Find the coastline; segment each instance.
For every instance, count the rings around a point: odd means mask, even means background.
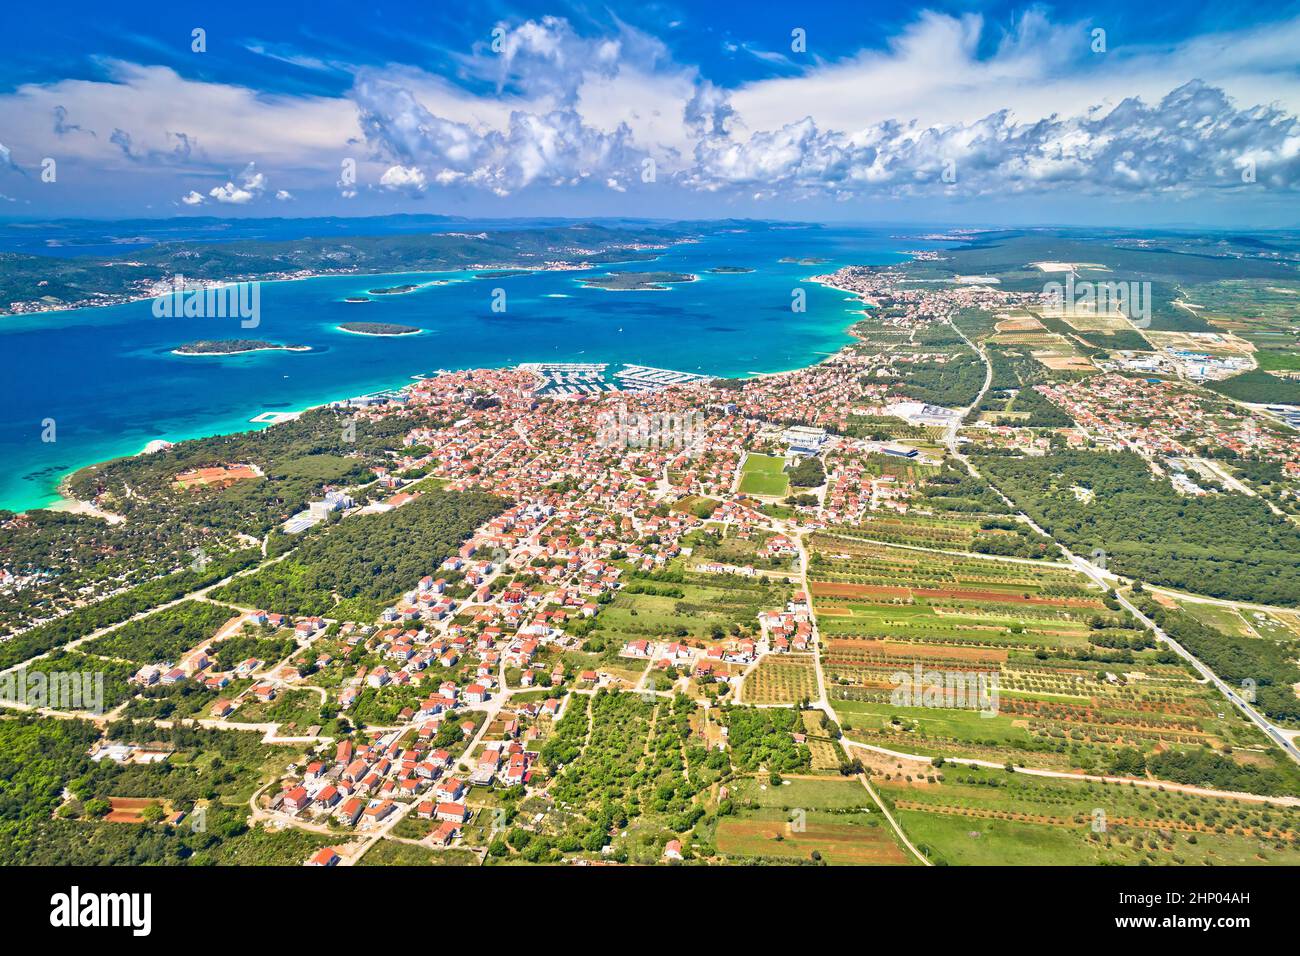
[[[18,513],[44,509],[75,510],[64,502],[73,501],[66,493],[67,480],[74,474],[86,468],[109,461],[142,454],[144,445],[163,440],[174,443],[258,430],[271,424],[252,423],[251,419],[266,409],[255,409],[242,414],[237,418],[211,422],[195,429],[169,435],[135,436],[119,454],[110,454],[80,463],[60,474],[49,492],[50,501],[14,508]],[[748,370],[722,377],[749,379],[787,374],[825,362],[854,340],[851,330],[859,321],[856,313],[835,317],[836,333],[848,340],[833,352],[812,360],[813,356],[790,367],[763,371]],[[386,380],[372,382],[343,394],[333,390],[319,400],[310,400],[293,410],[298,414],[335,403],[357,395],[386,390],[401,390],[412,385],[412,374],[405,373]],[[424,329],[402,335],[377,334],[338,329],[351,334],[383,338],[401,338],[429,331]],[[298,276],[273,281],[293,281],[310,278],[336,278],[357,273],[332,273],[324,275]],[[850,290],[840,289],[816,275],[803,280],[825,287],[853,294]],[[569,268],[532,268],[530,272],[575,271]],[[506,365],[494,366],[474,362],[463,368],[513,367]],[[85,509],[96,509],[92,502],[80,502]],[[670,287],[663,290],[602,290],[607,291],[672,291]],[[388,273],[380,275],[409,275],[409,273]]]
[[[216,280],[201,280],[224,286],[255,282],[268,284],[327,278],[376,278],[411,276],[440,276],[469,274],[470,279],[475,272],[508,270],[535,273],[577,271],[586,271],[626,262],[654,261],[662,252],[648,260],[632,259],[595,264],[586,263],[522,266],[495,264],[471,264],[460,268],[436,271],[394,272],[389,271],[367,272],[344,270],[335,271],[272,273],[261,276],[234,276]],[[142,293],[131,295],[109,296],[46,307],[24,308],[14,311],[0,312],[0,320],[24,316],[113,307],[152,300],[159,297],[159,293]],[[425,285],[445,285],[463,279],[442,279]],[[18,301],[19,306],[38,304],[35,300]]]

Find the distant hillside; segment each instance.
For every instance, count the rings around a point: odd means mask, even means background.
[[[170,241],[112,257],[60,258],[0,252],[0,314],[116,303],[146,294],[153,284],[179,274],[198,280],[254,280],[300,273],[375,273],[447,271],[474,266],[540,267],[545,263],[608,263],[646,260],[685,235],[679,228],[611,228],[599,225],[581,224],[561,227],[480,232],[314,238],[275,241],[244,239],[221,242]]]

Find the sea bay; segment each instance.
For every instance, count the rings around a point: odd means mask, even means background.
[[[938,245],[871,229],[795,226],[760,232],[721,233],[671,247],[652,261],[619,264],[586,271],[557,271],[479,278],[470,273],[335,276],[261,283],[258,325],[243,328],[238,318],[157,318],[149,300],[111,307],[0,317],[0,349],[6,368],[0,387],[6,413],[0,425],[0,508],[18,510],[55,503],[60,477],[89,463],[138,452],[152,439],[176,440],[257,428],[249,419],[266,412],[287,412],[383,388],[399,387],[439,368],[499,367],[528,361],[633,363],[726,376],[787,370],[811,364],[842,347],[860,304],[807,279],[843,265],[898,263],[909,251]],[[614,271],[690,272],[699,279],[660,291],[610,291],[582,286],[581,279]],[[252,339],[311,348],[308,352],[264,351],[233,355],[175,355],[176,346],[198,339]],[[418,336],[351,335],[338,327],[348,321],[396,323],[421,328]],[[343,301],[376,288],[417,283],[415,292],[374,296],[362,304]],[[505,311],[493,312],[494,290],[504,292]],[[802,290],[807,308],[793,311],[794,290]],[[720,265],[754,271],[710,273]],[[825,260],[817,263],[781,262],[783,258]]]

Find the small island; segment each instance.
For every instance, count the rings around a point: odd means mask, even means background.
[[[728,266],[727,265],[714,267],[708,270],[710,273],[719,274],[736,274],[751,273],[755,271],[753,268],[733,266]]]
[[[666,291],[669,283],[681,283],[695,281],[697,277],[690,273],[660,272],[632,272],[608,273],[604,276],[581,280],[585,287],[600,288],[609,291]]]
[[[420,328],[388,323],[362,322],[348,322],[337,326],[340,330],[356,334],[387,336],[407,335],[421,332]]]
[[[198,340],[183,344],[172,350],[173,354],[182,355],[230,355],[261,351],[310,351],[310,347],[305,345],[285,345],[258,340],[234,339],[224,340]]]
[[[797,257],[787,256],[780,259],[780,263],[795,264],[806,266],[818,265],[826,263],[828,259],[817,257]]]
[[[372,301],[368,296],[349,296],[344,299],[345,303],[353,304],[366,303]]]
[[[416,284],[404,284],[390,287],[378,288],[368,290],[370,295],[393,295],[409,293],[421,287]]]
[[[505,278],[529,275],[538,270],[522,269],[495,269],[475,273],[475,278],[480,279],[494,279]]]

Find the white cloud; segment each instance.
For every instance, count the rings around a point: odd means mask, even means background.
[[[104,80],[67,79],[47,84],[25,84],[0,97],[0,126],[14,143],[22,143],[22,155],[51,156],[88,161],[95,168],[111,172],[137,165],[202,167],[210,172],[252,159],[268,169],[296,167],[344,152],[348,140],[359,135],[355,107],[345,98],[269,94],[245,87],[185,78],[167,67],[103,60]],[[69,136],[60,134],[50,116],[78,116],[82,125],[97,125],[100,136]],[[115,129],[122,133],[114,143],[107,134]]]
[[[359,108],[364,137],[376,156],[394,163],[383,176],[397,175],[392,170],[416,167],[432,170],[436,182],[464,182],[503,195],[535,183],[562,185],[626,174],[641,155],[633,146],[630,128],[621,123],[609,132],[588,125],[572,106],[543,112],[512,110],[503,128],[455,121],[432,113],[402,80],[380,72],[363,72],[351,93]]]
[[[24,85],[0,96],[0,128],[25,166],[48,154],[105,175],[142,171],[168,198],[189,189],[183,177],[221,177],[205,196],[190,189],[181,201],[250,204],[266,194],[291,199],[288,189],[271,191],[268,178],[296,190],[335,180],[341,159],[355,157],[354,175],[338,178],[339,196],[353,199],[360,187],[420,192],[436,186],[505,195],[524,189],[600,185],[615,191],[640,191],[641,161],[652,156],[660,173],[657,185],[775,198],[909,194],[927,190],[987,192],[1068,189],[1126,194],[1141,190],[1182,193],[1240,185],[1240,169],[1253,163],[1260,186],[1298,187],[1300,76],[1294,69],[1300,18],[1158,45],[1111,41],[1109,53],[1091,54],[1087,21],[1059,23],[1035,6],[1004,28],[979,16],[924,12],[881,46],[835,62],[785,57],[780,76],[724,90],[674,58],[661,40],[621,23],[598,35],[584,35],[561,17],[506,23],[499,53],[482,41],[442,77],[402,64],[362,69],[255,42],[248,49],[310,69],[353,73],[353,87],[343,96],[290,96],[183,77],[168,68],[101,59],[104,78]],[[957,164],[957,184],[944,184],[938,174],[949,159]],[[0,146],[0,168],[20,169]]]
[[[380,180],[380,185],[393,189],[404,190],[423,191],[427,185],[424,173],[417,167],[405,167],[398,164],[390,167],[385,171]]]
[[[203,195],[196,191],[192,190],[182,197],[181,202],[187,205],[195,206],[200,205],[205,201]]]
[[[232,181],[228,181],[225,185],[211,189],[208,194],[219,203],[228,204],[246,204],[260,197],[268,184],[265,175],[255,169],[255,163],[249,163],[240,175],[240,182],[238,186]]]
[[[1220,90],[1195,80],[1172,91],[1152,105],[1130,98],[1112,109],[1095,109],[1081,115],[1018,124],[1005,109],[969,123],[927,126],[886,121],[851,133],[823,129],[810,117],[741,140],[717,136],[699,144],[695,166],[678,180],[700,190],[763,187],[789,199],[844,191],[901,194],[941,191],[975,194],[1027,192],[1065,188],[1086,192],[1180,191],[1243,187],[1241,172],[1247,161],[1254,162],[1258,183],[1281,188],[1300,186],[1300,120],[1278,107],[1239,108]]]

